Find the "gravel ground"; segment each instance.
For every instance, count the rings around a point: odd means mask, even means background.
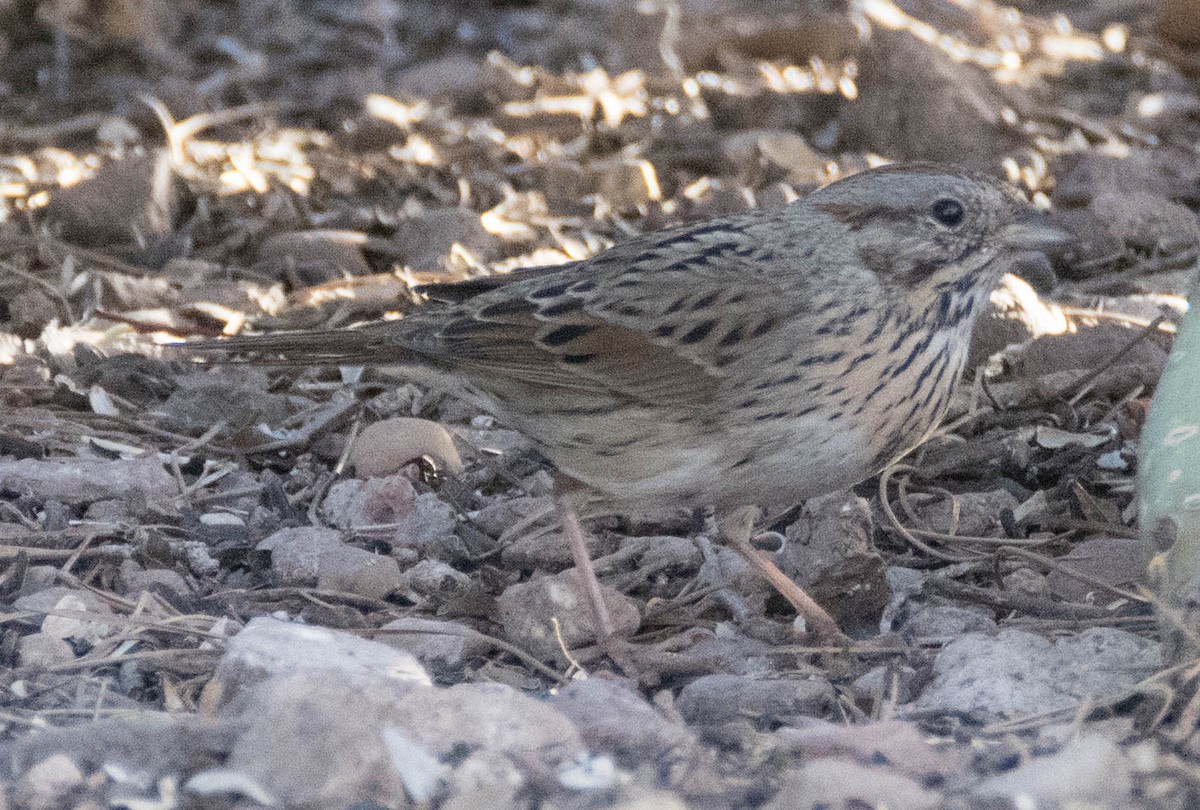
[[[1135,485],[1139,431],[1171,345],[1200,244],[1197,60],[1183,23],[1151,3],[1035,2],[1019,6],[677,2],[139,2],[89,5],[0,1],[0,796],[0,808],[866,808],[1192,808],[1200,802],[1195,662],[1165,658],[1143,574],[1148,553],[1137,535]],[[695,514],[628,515],[593,507],[585,521],[615,623],[641,650],[634,665],[617,666],[602,653],[551,507],[548,469],[524,438],[467,406],[384,369],[261,368],[194,364],[163,344],[239,331],[331,327],[404,314],[422,303],[412,286],[579,259],[633,234],[755,206],[776,206],[881,160],[953,161],[1010,178],[1081,239],[1074,249],[1005,282],[974,339],[973,367],[941,432],[883,477],[767,517],[761,545],[855,637],[847,649],[804,647],[786,607]]]

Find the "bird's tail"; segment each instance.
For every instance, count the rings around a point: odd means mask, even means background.
[[[172,350],[177,356],[278,366],[396,364],[417,361],[418,355],[400,342],[396,323],[388,322],[355,329],[312,331],[240,336],[175,344]]]

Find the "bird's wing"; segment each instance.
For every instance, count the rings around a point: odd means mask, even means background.
[[[474,277],[466,280],[453,282],[424,284],[415,288],[418,293],[426,294],[430,300],[445,304],[460,303],[474,297],[512,284],[565,272],[584,263],[581,261],[573,261],[565,264],[519,268],[507,273]]]
[[[779,271],[782,265],[750,225],[764,221],[762,215],[672,230],[626,242],[591,259],[550,272],[533,274],[424,317],[407,319],[395,338],[407,348],[440,365],[462,372],[484,391],[491,380],[560,388],[648,403],[699,407],[710,401],[728,366],[740,357],[748,342],[762,339],[805,305],[803,296],[781,295],[778,280],[763,266]]]

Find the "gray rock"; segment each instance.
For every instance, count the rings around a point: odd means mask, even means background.
[[[316,585],[319,589],[349,593],[373,599],[383,599],[401,589],[401,574],[398,562],[391,557],[373,553],[343,544],[322,557]]]
[[[906,638],[926,640],[936,642],[948,642],[961,637],[968,632],[995,634],[998,630],[997,622],[981,608],[968,608],[955,605],[936,605],[920,608],[904,621],[900,629]]]
[[[849,493],[837,492],[807,501],[800,518],[787,528],[787,541],[774,558],[778,565],[836,618],[843,630],[853,636],[870,634],[879,627],[879,619],[891,596],[885,573],[884,561],[872,541],[873,528],[870,508],[865,500]]]
[[[699,678],[684,687],[676,702],[676,707],[687,722],[705,725],[716,725],[750,717],[772,718],[784,721],[800,716],[823,714],[836,699],[832,687],[826,680],[813,678],[801,680],[788,678],[762,679],[730,674],[715,674]]]
[[[386,730],[404,732],[398,720],[407,685],[373,669],[357,672],[350,682],[335,668],[323,668],[278,674],[243,691],[222,709],[223,715],[236,717],[248,726],[234,744],[225,768],[246,777],[272,797],[278,807],[340,807],[370,800],[384,806],[405,806],[405,785],[383,736]],[[432,757],[432,753],[424,751],[417,756]]]
[[[403,475],[398,474],[380,478],[371,478],[367,480],[347,479],[333,485],[322,502],[322,513],[332,526],[343,529],[359,529],[369,526],[409,523],[417,505],[417,495],[411,481]],[[407,532],[397,532],[397,537],[406,537]]]
[[[337,531],[312,527],[281,529],[260,542],[255,548],[271,552],[271,562],[276,581],[282,584],[309,586],[315,585],[321,589],[347,592],[370,598],[382,599],[399,589],[402,585],[399,565],[394,559],[346,545]]]
[[[1014,801],[1019,798],[1030,806],[1043,807],[1083,806],[1115,810],[1134,806],[1132,768],[1130,762],[1118,743],[1092,733],[1072,741],[1056,754],[1032,759],[1013,770],[986,779],[972,791],[978,799],[1003,799]]]
[[[13,604],[14,610],[45,611],[54,609],[67,597],[73,597],[81,603],[81,607],[76,609],[92,612],[110,613],[109,609],[94,592],[80,588],[74,588],[62,585],[50,585],[35,592],[18,597]]]
[[[347,276],[361,276],[370,274],[371,267],[365,258],[360,244],[342,232],[324,230],[273,233],[258,242],[252,272],[261,274],[265,277],[288,277],[306,285],[314,285]]]
[[[586,592],[574,568],[557,574],[544,576],[531,581],[510,586],[498,597],[499,617],[509,640],[541,658],[556,660],[563,657],[552,619],[557,619],[563,643],[570,649],[594,642],[598,634]],[[635,632],[640,622],[640,614],[634,602],[611,588],[601,585],[602,596],[609,611],[617,636],[623,636]]]
[[[40,592],[54,585],[58,577],[59,569],[53,566],[43,565],[30,565],[26,572],[20,592],[20,596],[29,596]]]
[[[17,645],[16,653],[18,667],[47,667],[75,660],[75,655],[71,645],[61,638],[40,633],[34,633],[21,638]]]
[[[443,759],[462,751],[488,750],[503,753],[515,762],[549,775],[565,762],[574,760],[584,752],[582,741],[573,724],[560,712],[546,703],[524,695],[510,687],[495,683],[459,684],[446,689],[408,691],[399,702],[398,726],[415,742]]]
[[[695,541],[689,538],[670,536],[656,536],[647,538],[638,538],[646,541],[646,549],[638,559],[638,571],[656,572],[667,570],[675,571],[694,570],[702,563],[702,555]]]
[[[55,810],[69,805],[68,796],[83,784],[84,774],[73,760],[65,754],[57,754],[35,764],[26,771],[16,785],[13,798],[17,806],[30,810]]]
[[[843,148],[873,150],[910,159],[950,162],[971,167],[993,169],[999,165],[1001,155],[1024,144],[1018,128],[1002,119],[1000,111],[1014,102],[999,91],[988,72],[978,65],[956,61],[935,45],[924,42],[907,31],[889,31],[880,27],[872,33],[871,46],[859,53],[858,96],[855,103],[841,106],[839,122],[843,128],[838,142]]]
[[[689,810],[689,805],[677,794],[664,790],[653,790],[639,786],[633,785],[622,792],[619,803],[613,806],[613,810]]]
[[[448,592],[467,587],[472,583],[468,575],[439,560],[422,559],[401,574],[402,588],[418,598]]]
[[[501,553],[501,564],[507,568],[537,571],[560,572],[573,566],[574,560],[570,545],[566,542],[557,528],[544,532],[539,524],[520,533],[509,542],[503,545]],[[603,556],[602,540],[591,532],[585,532],[585,539],[589,552],[593,559]]]
[[[855,680],[852,685],[859,693],[870,699],[893,700],[898,703],[906,703],[914,698],[917,672],[913,667],[902,664],[895,668],[884,665],[877,666]]]
[[[152,413],[166,424],[171,424],[177,431],[198,434],[210,428],[217,417],[226,422],[230,433],[246,430],[244,438],[248,443],[260,436],[264,442],[270,438],[256,426],[263,425],[279,425],[303,405],[304,401],[298,396],[270,393],[267,373],[262,369],[229,365],[216,375],[202,372],[174,377],[179,387]]]
[[[482,641],[475,640],[475,635],[466,626],[451,622],[412,617],[405,617],[387,623],[380,627],[376,640],[389,646],[412,654],[423,664],[437,672],[456,671],[461,670],[467,658],[482,653],[486,646]]]
[[[65,754],[88,771],[102,767],[132,775],[153,775],[170,772],[189,771],[208,766],[223,758],[232,744],[236,731],[235,724],[198,716],[161,713],[146,711],[131,717],[113,718],[59,728],[47,728],[34,735],[27,735],[14,742],[10,753],[12,771],[19,773],[56,754]]]
[[[46,209],[46,215],[59,224],[65,237],[81,244],[98,245],[113,243],[133,243],[135,239],[167,233],[171,225],[171,212],[175,204],[171,165],[167,150],[157,150],[106,162],[91,176],[72,186],[56,189]]]
[[[943,497],[929,503],[918,505],[915,511],[931,530],[965,536],[1004,536],[998,517],[1004,509],[1015,509],[1020,502],[1004,488],[985,491],[956,493],[953,499]]]
[[[51,586],[35,593],[19,597],[14,603],[14,609],[46,613],[41,623],[42,635],[60,639],[77,638],[95,642],[108,634],[112,627],[101,619],[111,614],[110,608],[91,591],[63,586]],[[81,614],[77,616],[53,615],[53,613]],[[87,618],[83,614],[96,617]]]
[[[383,730],[383,737],[395,772],[399,775],[407,795],[414,803],[423,804],[431,800],[449,769],[430,753],[414,743],[401,732],[389,728]]]
[[[940,783],[963,769],[963,751],[935,744],[916,724],[898,720],[884,720],[846,725],[842,723],[819,720],[810,720],[796,726],[778,729],[773,736],[782,749],[804,762],[824,757],[851,758],[862,765],[881,766],[924,784]]]
[[[1070,552],[1056,559],[1065,566],[1109,584],[1117,586],[1126,586],[1144,579],[1148,562],[1145,558],[1146,546],[1142,540],[1133,538],[1101,537],[1084,541],[1072,547]],[[1082,602],[1091,601],[1093,593],[1101,603],[1114,598],[1113,594],[1054,569],[1047,576],[1047,584],[1051,592],[1066,600]]]
[[[411,688],[427,687],[432,683],[424,670],[413,656],[377,642],[361,639],[351,634],[324,628],[289,623],[266,617],[255,617],[230,641],[215,673],[229,695],[274,676],[302,672],[332,671],[349,684],[381,678]]]
[[[201,577],[211,577],[217,574],[221,567],[220,561],[212,555],[212,550],[205,542],[198,540],[184,540],[180,541],[169,541],[168,546],[172,553],[186,561],[189,570],[194,574]]]
[[[557,783],[568,790],[579,793],[592,793],[613,790],[623,778],[612,758],[606,755],[590,755],[573,762],[565,763],[557,770]]]
[[[220,709],[221,716],[245,726],[224,764],[226,769],[251,781],[282,807],[339,807],[369,801],[388,807],[435,801],[444,794],[505,795],[530,781],[546,785],[564,764],[575,762],[585,753],[578,734],[568,719],[545,703],[498,684],[464,684],[446,689],[418,688],[373,667],[355,670],[351,679],[336,669],[301,669],[276,675],[243,689]],[[448,764],[467,757],[456,769]]]
[[[1106,698],[1124,693],[1142,679],[1154,673],[1161,665],[1161,645],[1125,631],[1108,628],[1096,628],[1053,642],[1035,634],[1007,629],[994,636],[972,633],[948,644],[934,659],[934,680],[911,707],[918,712],[962,713],[982,722],[1071,707],[1086,697]]]
[[[505,498],[493,501],[471,516],[476,526],[485,533],[494,537],[499,537],[515,524],[535,513],[551,515],[555,512],[551,497],[536,498],[521,497],[519,498]]]
[[[152,590],[156,586],[181,595],[190,593],[191,589],[186,580],[177,571],[162,568],[144,569],[139,565],[131,560],[125,560],[120,567],[120,576],[124,595],[136,599],[142,592]]]
[[[583,741],[592,752],[613,754],[626,765],[659,761],[677,748],[692,746],[696,741],[688,729],[666,719],[633,689],[614,681],[597,678],[583,680],[570,682],[553,697],[551,704],[573,722]]]
[[[632,212],[652,201],[659,200],[661,194],[656,179],[653,183],[647,182],[647,174],[643,167],[643,163],[635,159],[618,158],[591,162],[584,174],[584,181],[589,185],[589,192],[603,198],[605,202],[615,210],[622,212]]]
[[[429,543],[440,537],[454,533],[457,527],[457,517],[454,508],[433,493],[422,493],[416,496],[415,507],[408,519],[407,531],[412,543],[419,548],[423,548]]]
[[[480,808],[515,808],[523,806],[516,798],[526,781],[522,773],[510,759],[498,751],[483,750],[472,753],[455,768],[449,779],[448,798],[442,806],[443,810],[476,810]]]
[[[1020,567],[1003,576],[1001,581],[1005,590],[1018,595],[1037,597],[1049,597],[1046,575],[1027,567]]]
[[[923,788],[917,781],[885,768],[872,767],[844,759],[822,758],[804,765],[785,776],[777,794],[766,806],[766,810],[797,810],[801,808],[886,807],[890,810],[931,810],[939,806],[941,798],[938,794]]]
[[[765,641],[747,636],[740,629],[727,625],[718,626],[716,635],[699,638],[690,649],[680,653],[697,662],[698,668],[694,671],[704,674],[719,672],[758,677],[768,677],[778,672],[778,656],[773,654],[776,647]]]
[[[485,86],[483,74],[484,68],[480,60],[457,54],[453,54],[420,61],[395,75],[395,89],[400,93],[422,99],[435,99],[465,104],[475,100],[483,103]]]
[[[156,457],[99,461],[87,459],[72,459],[65,461],[44,461],[30,458],[14,461],[0,459],[0,491],[15,492],[41,500],[53,499],[69,505],[78,505],[107,500],[120,499],[128,503],[135,499],[153,503],[169,502],[177,491],[176,483]]]
[[[130,512],[129,505],[125,502],[118,499],[92,502],[87,508],[82,519],[86,521],[108,524],[118,524],[131,521],[134,517]]]
[[[479,214],[467,208],[449,207],[427,210],[413,217],[400,220],[396,223],[393,237],[394,247],[406,265],[420,271],[429,271],[454,268],[449,255],[455,243],[467,249],[481,262],[488,262],[500,257],[500,241],[482,226]]]

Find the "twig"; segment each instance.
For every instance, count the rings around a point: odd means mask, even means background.
[[[1104,363],[1091,370],[1081,378],[1072,382],[1046,399],[1055,400],[1064,399],[1073,405],[1083,396],[1091,385],[1106,371],[1112,367],[1123,357],[1147,339],[1165,321],[1165,315],[1159,315],[1153,320],[1135,337],[1131,340]]]

